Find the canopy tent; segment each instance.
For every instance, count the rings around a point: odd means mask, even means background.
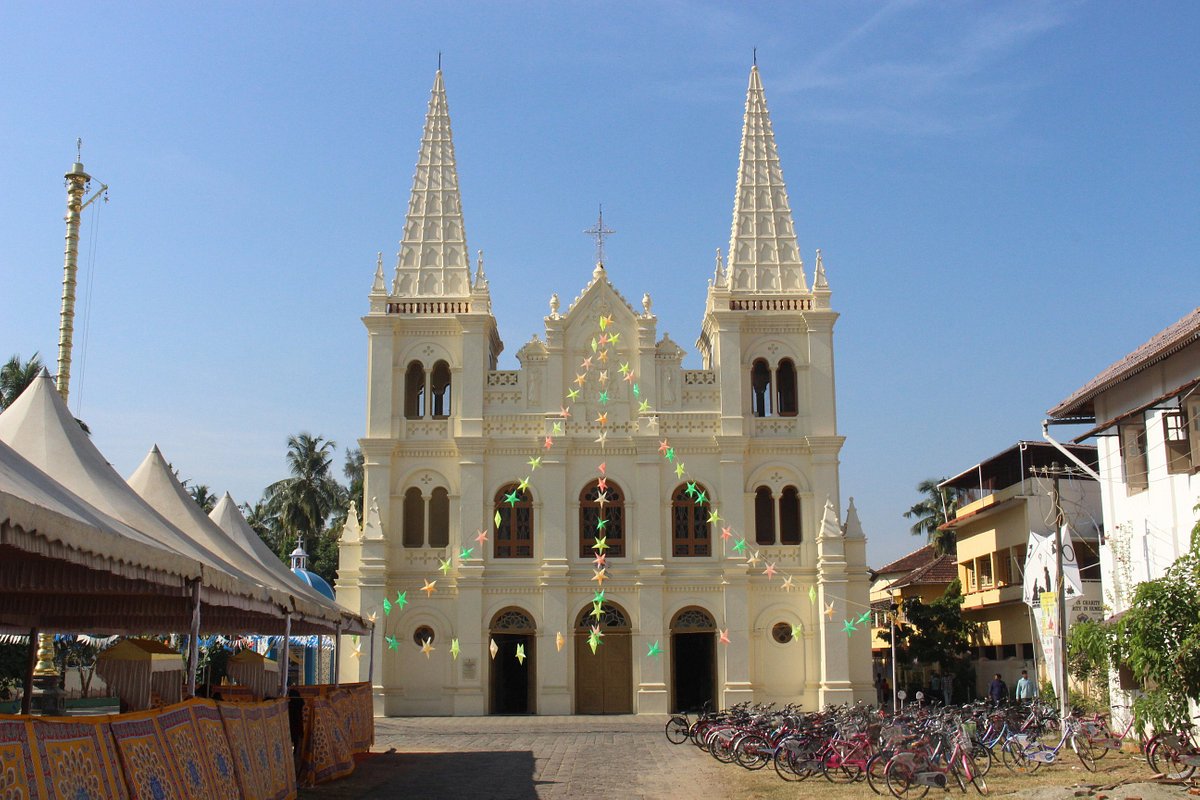
[[[154,447],[128,481],[130,487],[166,519],[197,542],[238,566],[262,585],[287,594],[291,600],[292,622],[291,632],[296,634],[333,633],[341,622],[344,629],[365,632],[364,626],[352,624],[357,617],[299,581],[266,546],[233,507],[234,512],[253,538],[232,536],[221,526],[205,515],[176,477],[158,448]],[[265,554],[265,559],[247,545],[256,542]]]
[[[110,690],[120,699],[123,711],[138,711],[181,701],[185,664],[180,653],[161,642],[147,639],[125,639],[100,653],[97,658],[96,672],[105,682]]]
[[[227,660],[226,673],[234,683],[248,687],[256,699],[262,699],[279,687],[279,663],[253,650],[244,649]]]

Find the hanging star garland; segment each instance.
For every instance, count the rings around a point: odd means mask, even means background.
[[[460,644],[458,638],[453,638],[449,649],[453,660],[457,660],[457,658],[460,652]]]
[[[432,653],[436,649],[432,643],[432,638],[426,638],[420,648],[422,653],[429,659]]]
[[[398,649],[398,640],[394,636],[385,636],[385,641],[388,649],[395,651]]]
[[[659,645],[659,641],[657,640],[650,644],[648,648],[647,657],[655,657],[661,655],[663,651],[662,650]]]

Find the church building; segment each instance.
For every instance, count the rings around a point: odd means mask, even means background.
[[[702,369],[683,368],[684,349],[658,327],[649,294],[632,304],[609,280],[603,261],[555,272],[580,278],[551,297],[543,331],[517,350],[518,370],[497,370],[502,347],[483,264],[470,265],[443,74],[435,74],[395,273],[387,277],[380,257],[369,296],[366,431],[360,442],[365,462],[365,514],[349,519],[340,541],[339,602],[376,621],[374,640],[347,641],[352,657],[342,659],[343,680],[372,680],[378,713],[400,715],[656,713],[749,701],[799,702],[806,709],[873,697],[865,537],[852,502],[841,515],[833,337],[836,318],[819,250],[809,282],[798,243],[759,72],[750,70],[728,257],[679,280],[709,281],[697,345]]]

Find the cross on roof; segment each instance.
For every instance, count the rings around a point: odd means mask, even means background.
[[[604,227],[602,205],[599,207],[599,214],[597,223],[591,228],[584,231],[584,233],[594,238],[596,242],[596,254],[597,264],[604,264],[604,240],[606,236],[614,234],[615,231]]]

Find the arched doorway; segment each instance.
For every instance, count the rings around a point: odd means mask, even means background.
[[[490,638],[497,646],[497,652],[490,662],[489,713],[494,714],[536,714],[535,692],[536,626],[528,613],[518,608],[509,608],[500,611],[494,616],[489,629]],[[518,660],[518,646],[521,646],[524,658]]]
[[[706,610],[696,607],[689,607],[679,611],[672,620],[670,628],[671,636],[672,711],[688,711],[701,708],[706,702],[716,707],[716,622]]]
[[[590,604],[578,614],[575,629],[575,714],[632,714],[632,645],[631,628],[627,614],[616,604],[603,601],[598,618],[593,612],[594,604]],[[598,625],[604,636],[593,654],[588,639],[593,625]]]

